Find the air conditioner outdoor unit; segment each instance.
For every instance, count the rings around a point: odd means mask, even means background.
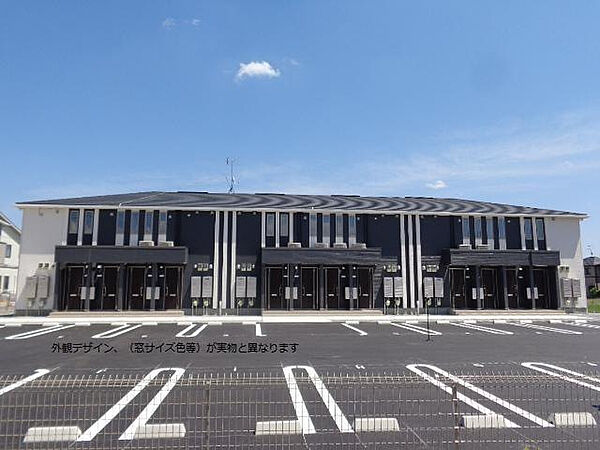
[[[172,247],[174,246],[174,242],[172,241],[160,241],[158,244],[159,247]]]
[[[459,249],[471,249],[471,245],[469,244],[460,244],[459,247]]]
[[[489,250],[490,247],[489,244],[477,244],[476,247],[478,249],[482,249]]]
[[[301,243],[297,242],[288,242],[288,248],[301,248]]]
[[[333,247],[336,248],[347,248],[347,247],[346,243],[342,242],[343,243],[334,243]]]
[[[142,247],[152,247],[154,246],[154,242],[150,240],[143,240],[139,241],[139,246]]]
[[[318,242],[314,244],[315,249],[316,248],[327,248],[329,247],[327,243],[319,242]]]
[[[365,249],[367,248],[366,243],[354,243],[350,245],[351,250],[352,249]]]

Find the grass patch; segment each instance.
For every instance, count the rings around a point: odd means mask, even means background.
[[[588,312],[593,313],[600,313],[600,298],[595,298],[591,299],[588,299]]]

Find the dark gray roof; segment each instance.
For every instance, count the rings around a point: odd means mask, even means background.
[[[20,230],[5,214],[0,211],[0,224],[11,227],[20,235],[21,231]]]
[[[21,202],[16,205],[88,206],[135,207],[217,209],[223,208],[252,210],[271,209],[313,210],[339,210],[381,212],[415,212],[427,214],[445,213],[456,214],[493,214],[512,215],[525,214],[529,215],[576,216],[584,218],[586,214],[468,200],[421,197],[367,197],[352,195],[299,195],[272,193],[257,193],[253,194],[241,193],[229,194],[225,193],[187,192],[145,192],[49,200]]]

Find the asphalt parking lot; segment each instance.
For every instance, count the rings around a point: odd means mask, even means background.
[[[597,448],[600,443],[598,429],[600,397],[600,321],[582,321],[496,323],[492,322],[432,323],[429,341],[424,323],[370,322],[350,321],[343,323],[150,324],[7,326],[0,328],[0,354],[3,362],[0,377],[0,448],[270,448],[397,448],[398,444],[424,448]]]

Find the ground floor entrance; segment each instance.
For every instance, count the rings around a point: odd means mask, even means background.
[[[68,265],[60,269],[60,293],[58,310],[67,310],[113,311],[124,310],[165,310],[182,308],[182,277],[183,267],[158,264],[132,265],[124,264],[83,264],[81,265]]]
[[[374,308],[373,291],[373,267],[345,265],[334,266],[316,265],[298,265],[286,264],[275,266],[268,266],[264,268],[265,304],[263,309],[274,310],[336,310],[369,309]]]
[[[450,305],[453,309],[557,309],[559,304],[559,295],[557,287],[556,267],[537,267],[533,266],[515,267],[499,267],[470,266],[466,267],[449,267]]]

